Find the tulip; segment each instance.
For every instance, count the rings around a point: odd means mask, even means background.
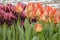
[[[11,20],[13,17],[13,19],[17,19],[13,14],[11,11],[8,15],[9,20]]]
[[[40,15],[40,20],[45,21],[46,19],[45,15],[42,13]]]
[[[59,21],[58,17],[54,17],[54,24],[57,24]]]
[[[37,4],[36,2],[36,6],[39,8],[43,7],[42,6],[42,3],[38,2]]]
[[[48,13],[46,9],[45,8],[43,13],[47,18],[48,14]]]
[[[49,16],[52,17],[56,16],[56,11],[57,13],[56,9],[53,8],[51,11],[50,9]]]
[[[41,3],[39,1],[37,4],[36,2],[36,8],[37,6],[42,13],[43,11],[43,7]]]
[[[26,12],[23,11],[20,16],[21,21],[25,21],[26,16]]]
[[[19,13],[21,13],[23,10],[22,6],[17,4],[15,7],[15,11]]]
[[[26,5],[20,2],[18,2],[18,5],[22,6],[23,10],[25,10]]]
[[[32,16],[36,18],[36,20],[39,20],[41,12],[42,11],[38,10],[40,9],[35,7],[33,11],[33,12]]]
[[[7,20],[9,15],[7,14],[9,13],[4,13],[4,19]]]
[[[59,13],[58,18],[60,21],[60,15]]]
[[[39,9],[37,9],[36,14],[36,16],[40,16],[41,12]]]
[[[33,11],[34,7],[34,3],[28,3],[27,8],[28,13],[29,12]]]
[[[42,25],[38,23],[37,22],[34,28],[36,32],[42,32]]]
[[[47,11],[48,12],[53,9],[52,8],[51,6],[46,6],[45,8]]]
[[[0,8],[3,9],[4,9],[4,5],[0,3]]]
[[[26,8],[26,15],[28,18],[32,18],[34,14],[33,13],[34,4],[32,3],[28,3],[27,7]]]

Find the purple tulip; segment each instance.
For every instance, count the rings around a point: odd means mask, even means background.
[[[11,21],[12,17],[13,19],[17,19],[13,14],[11,11],[9,14],[9,18]]]
[[[9,13],[4,13],[4,19],[7,20],[9,15],[7,14]]]
[[[0,8],[3,9],[4,9],[4,5],[2,4],[0,4]]]
[[[24,21],[26,17],[26,12],[23,11],[20,16],[21,20]]]

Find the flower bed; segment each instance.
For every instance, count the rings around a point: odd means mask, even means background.
[[[0,4],[0,40],[60,40],[60,14],[57,10],[57,9],[50,6],[43,6],[42,3],[38,3],[34,4],[36,3],[31,2],[26,5],[22,3],[18,2],[20,3],[15,4],[17,5],[9,4],[6,5]]]

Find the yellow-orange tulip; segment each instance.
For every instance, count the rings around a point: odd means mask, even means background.
[[[34,28],[36,32],[42,32],[42,25],[38,23],[37,23]]]
[[[16,5],[15,10],[17,12],[21,13],[23,10],[22,6],[18,5]]]

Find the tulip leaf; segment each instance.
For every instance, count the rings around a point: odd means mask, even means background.
[[[28,19],[26,19],[24,24],[25,28],[25,34],[26,40],[30,40],[29,39],[31,32],[31,26],[28,21]]]
[[[34,40],[38,40],[37,36],[35,36],[31,39]]]

